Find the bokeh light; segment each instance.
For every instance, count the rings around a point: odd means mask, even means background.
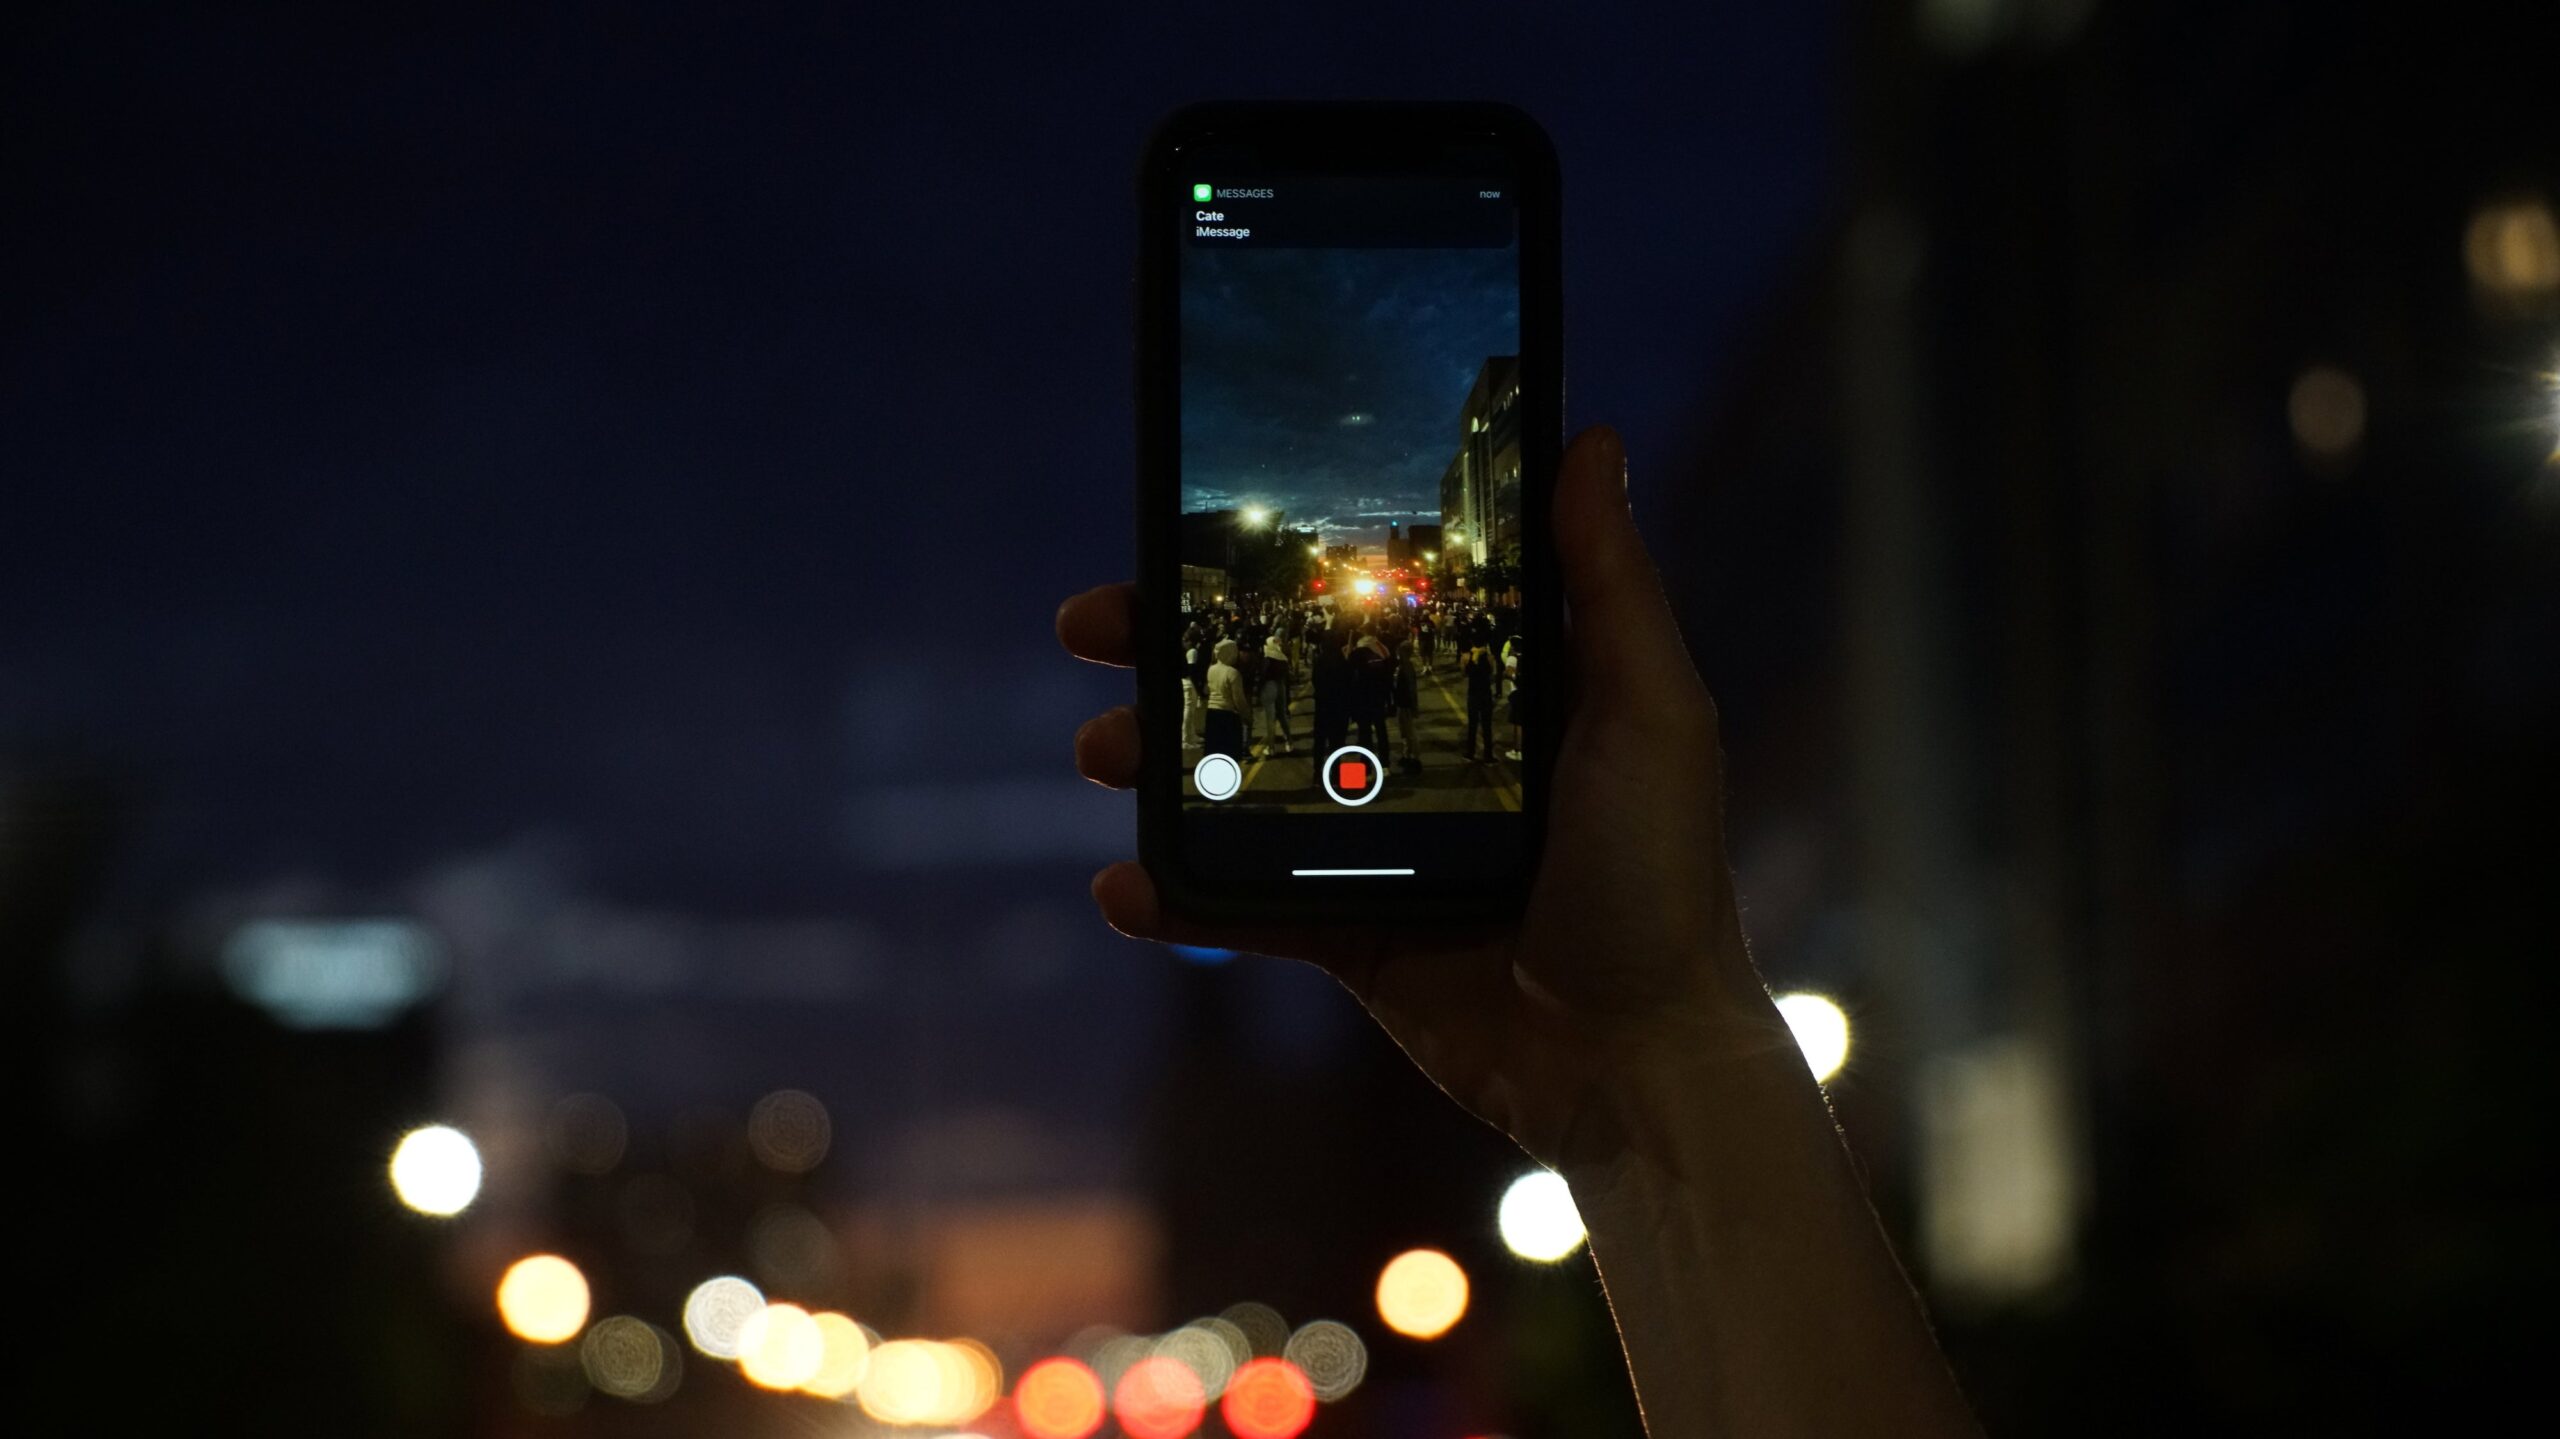
[[[2332,365],[2314,365],[2296,379],[2288,395],[2286,416],[2297,443],[2314,459],[2336,460],[2355,450],[2363,439],[2366,423],[2366,396],[2361,384],[2352,374]]]
[[[1355,1390],[1365,1376],[1368,1360],[1366,1345],[1349,1325],[1321,1318],[1301,1327],[1288,1338],[1282,1354],[1306,1377],[1319,1400],[1337,1402]]]
[[[1001,1363],[991,1348],[975,1339],[964,1338],[935,1345],[936,1357],[946,1368],[945,1403],[935,1422],[954,1423],[973,1419],[991,1407],[1003,1394],[1003,1373]]]
[[[441,1217],[456,1215],[469,1206],[479,1191],[483,1175],[482,1160],[475,1145],[464,1133],[448,1126],[431,1125],[408,1132],[399,1143],[390,1162],[389,1175],[396,1194],[403,1204],[420,1213]]]
[[[2485,295],[2505,301],[2539,299],[2560,291],[2560,225],[2549,206],[2536,196],[2513,196],[2484,205],[2475,212],[2465,231],[2464,258],[2474,286]]]
[[[862,1410],[874,1419],[887,1424],[929,1424],[945,1409],[946,1369],[928,1342],[915,1340],[891,1340],[872,1349],[866,1376],[856,1395]]]
[[[822,1342],[822,1354],[816,1372],[800,1386],[805,1392],[829,1399],[842,1399],[858,1388],[868,1369],[872,1340],[860,1325],[844,1314],[824,1310],[811,1316]]]
[[[704,1281],[691,1291],[684,1306],[682,1320],[687,1337],[700,1352],[717,1359],[732,1360],[739,1358],[741,1332],[750,1318],[765,1308],[764,1294],[745,1278],[723,1276]]]
[[[1277,1357],[1282,1354],[1290,1332],[1284,1317],[1274,1307],[1255,1301],[1242,1301],[1222,1311],[1221,1317],[1236,1326],[1247,1342],[1250,1356]]]
[[[1469,1295],[1468,1280],[1462,1268],[1446,1253],[1426,1248],[1400,1253],[1383,1268],[1376,1286],[1376,1302],[1381,1318],[1391,1330],[1418,1339],[1435,1339],[1455,1325],[1465,1314]]]
[[[585,1375],[599,1392],[635,1402],[649,1403],[663,1400],[675,1393],[681,1378],[681,1350],[669,1333],[631,1315],[618,1315],[598,1322],[581,1341],[580,1352]]]
[[[1088,1361],[1107,1390],[1115,1389],[1120,1379],[1130,1367],[1152,1355],[1153,1345],[1151,1340],[1141,1336],[1122,1334],[1108,1337],[1094,1347],[1088,1357]]]
[[[1826,1082],[1835,1076],[1844,1064],[1850,1049],[1850,1027],[1845,1013],[1830,998],[1809,991],[1777,996],[1775,1003],[1817,1080]]]
[[[1517,1178],[1505,1191],[1498,1208],[1498,1226],[1506,1246],[1517,1256],[1537,1262],[1555,1262],[1573,1253],[1584,1242],[1586,1231],[1565,1179],[1541,1167]]]
[[[1041,1360],[1025,1370],[1016,1384],[1014,1399],[1016,1418],[1027,1439],[1084,1439],[1100,1427],[1107,1412],[1102,1382],[1090,1368],[1072,1358],[1058,1357]]]
[[[558,1255],[538,1254],[520,1259],[505,1271],[496,1290],[496,1303],[503,1322],[517,1337],[539,1344],[559,1344],[577,1335],[588,1317],[590,1298],[588,1283],[576,1265]]]
[[[1185,1325],[1159,1338],[1153,1353],[1185,1365],[1197,1379],[1204,1400],[1214,1400],[1223,1390],[1241,1360],[1251,1355],[1236,1352],[1245,1345],[1240,1331],[1222,1321],[1213,1321],[1236,1335],[1231,1344],[1226,1334],[1201,1321]]]
[[[1001,1371],[992,1352],[974,1341],[897,1340],[879,1344],[871,1352],[869,1367],[856,1396],[864,1412],[883,1423],[898,1425],[956,1424],[982,1414],[1001,1395]]]
[[[831,1122],[826,1108],[817,1098],[803,1091],[786,1089],[770,1093],[759,1100],[748,1115],[748,1142],[757,1159],[770,1168],[785,1173],[804,1173],[814,1168],[826,1155],[831,1141]]]
[[[1159,1355],[1147,1357],[1130,1366],[1113,1390],[1112,1412],[1131,1439],[1182,1439],[1197,1429],[1206,1412],[1206,1398],[1193,1371],[1180,1361]]]
[[[546,1143],[554,1159],[564,1168],[576,1173],[599,1175],[610,1172],[622,1159],[628,1144],[628,1123],[620,1108],[608,1097],[590,1092],[567,1095],[553,1106],[546,1131]]]
[[[770,1303],[748,1317],[737,1336],[738,1360],[742,1374],[758,1386],[778,1390],[795,1390],[816,1376],[824,1356],[824,1339],[814,1319],[804,1308],[788,1303]]]
[[[773,1288],[802,1290],[823,1289],[837,1274],[839,1253],[835,1238],[822,1219],[801,1205],[784,1203],[766,1206],[750,1223],[747,1245],[755,1276]]]
[[[1233,1377],[1220,1404],[1221,1415],[1237,1439],[1296,1439],[1311,1423],[1317,1401],[1311,1385],[1302,1373],[1285,1359],[1258,1358],[1242,1366]]]

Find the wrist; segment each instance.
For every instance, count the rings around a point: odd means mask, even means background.
[[[1689,1185],[1711,1176],[1785,1136],[1819,1135],[1825,1144],[1838,1142],[1825,1099],[1783,1017],[1755,982],[1748,992],[1616,1042],[1617,1052],[1595,1080],[1558,1148],[1556,1168],[1578,1195],[1606,1196],[1634,1180]]]

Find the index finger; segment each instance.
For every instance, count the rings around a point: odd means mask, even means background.
[[[1063,645],[1080,659],[1124,668],[1135,664],[1134,628],[1135,586],[1128,582],[1101,585],[1068,599],[1056,613],[1056,631]]]

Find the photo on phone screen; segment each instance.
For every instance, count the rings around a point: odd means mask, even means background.
[[[1341,175],[1204,173],[1191,177],[1177,248],[1179,377],[1179,656],[1183,804],[1198,810],[1375,815],[1520,811],[1523,801],[1520,686],[1538,673],[1525,632],[1520,253],[1516,196],[1502,167],[1488,162],[1478,174]]]

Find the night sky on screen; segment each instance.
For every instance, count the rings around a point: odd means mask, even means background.
[[[1390,523],[1439,522],[1439,481],[1459,442],[1459,411],[1485,358],[1518,351],[1517,246],[1494,249],[1244,249],[1193,245],[1185,248],[1182,304],[1184,508],[1190,512],[1256,504],[1280,511],[1290,526],[1314,526],[1332,542],[1381,543]]]

